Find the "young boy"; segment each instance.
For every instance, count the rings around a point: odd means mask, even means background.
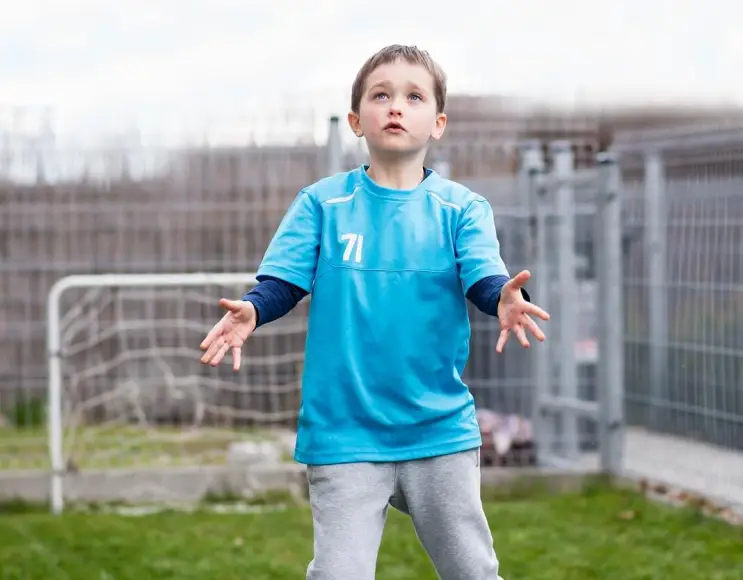
[[[314,557],[307,569],[308,580],[373,580],[388,505],[409,514],[422,544],[442,580],[497,580],[499,567],[480,497],[479,449],[481,442],[473,398],[462,379],[470,336],[466,297],[484,312],[499,318],[502,329],[495,351],[501,352],[511,331],[528,348],[527,329],[540,341],[545,337],[529,315],[548,320],[548,314],[530,302],[521,289],[530,274],[525,271],[510,279],[500,255],[491,206],[484,198],[422,166],[429,143],[444,134],[446,82],[443,72],[427,53],[413,47],[393,45],[372,56],[360,70],[353,85],[349,122],[354,134],[367,140],[371,164],[319,181],[299,193],[272,239],[258,272],[259,284],[240,301],[220,300],[227,312],[202,342],[202,362],[217,365],[231,349],[234,369],[239,369],[241,346],[256,327],[285,315],[306,295],[312,292],[295,460],[306,464],[314,523]]]

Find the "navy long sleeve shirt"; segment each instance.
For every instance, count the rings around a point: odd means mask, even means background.
[[[259,276],[257,285],[244,296],[243,300],[249,301],[254,305],[257,315],[257,327],[273,321],[285,315],[293,309],[308,293],[301,288],[278,278],[267,276]],[[492,316],[496,316],[501,293],[504,284],[509,280],[509,276],[488,276],[475,283],[469,290],[466,296],[480,311]],[[527,301],[531,300],[528,294],[523,288],[522,293]]]

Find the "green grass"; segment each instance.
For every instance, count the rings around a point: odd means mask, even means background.
[[[313,548],[310,510],[301,506],[270,513],[231,515],[167,512],[138,518],[104,513],[70,513],[58,518],[39,512],[0,516],[0,568],[3,580],[56,580],[229,579],[272,580],[302,578]],[[533,497],[488,503],[487,508],[505,580],[678,580],[690,578],[709,580],[740,580],[743,569],[743,530],[689,511],[684,511],[651,502],[630,492],[594,488],[591,492],[570,495]],[[391,510],[379,557],[377,578],[389,580],[435,580],[435,576],[407,518]]]
[[[112,425],[104,427],[85,427],[65,433],[65,456],[80,469],[170,466],[221,464],[225,462],[228,445],[233,441],[256,440],[266,440],[272,436],[268,433],[252,429],[236,430],[213,428],[201,428],[193,430],[171,427],[142,428],[137,426]],[[49,469],[48,439],[44,428],[6,428],[0,428],[0,470]]]

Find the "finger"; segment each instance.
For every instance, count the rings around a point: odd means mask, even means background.
[[[530,344],[526,335],[524,328],[520,325],[522,324],[518,324],[513,327],[513,331],[519,341],[524,348],[529,348]]]
[[[202,363],[210,363],[219,351],[224,343],[224,337],[219,336],[211,343],[205,353],[202,355],[201,360]]]
[[[233,369],[236,373],[239,370],[241,362],[241,348],[233,345],[232,350],[233,365]]]
[[[244,307],[243,301],[239,300],[230,300],[223,298],[219,300],[219,305],[224,308],[231,312],[236,313],[241,313]]]
[[[221,346],[219,350],[214,357],[210,362],[211,366],[215,367],[220,364],[220,363],[231,348],[229,343],[225,342]]]
[[[524,313],[533,315],[541,319],[546,321],[550,319],[550,315],[544,310],[538,306],[534,304],[526,302],[523,308]]]
[[[502,353],[504,347],[508,339],[509,333],[509,329],[503,329],[500,333],[499,338],[496,345],[496,351],[498,354]]]
[[[214,358],[218,356],[219,352],[223,349],[225,345],[229,346],[229,342],[227,341],[226,337],[223,333],[213,342],[202,357],[201,362],[210,364],[213,362]]]
[[[222,321],[220,321],[211,329],[200,345],[201,350],[207,350],[222,333]]]
[[[527,329],[541,342],[545,340],[545,336],[543,332],[530,316],[523,314],[521,318],[521,325]]]
[[[526,284],[531,277],[530,270],[522,270],[508,281],[505,286],[508,286],[508,289],[519,288]]]

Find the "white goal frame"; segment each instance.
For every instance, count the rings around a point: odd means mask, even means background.
[[[247,289],[257,284],[256,272],[236,273],[128,274],[71,275],[62,278],[53,285],[48,293],[47,306],[48,390],[48,440],[51,468],[50,498],[51,509],[54,514],[60,514],[64,507],[64,495],[63,486],[66,469],[64,461],[63,443],[62,392],[62,371],[61,319],[60,304],[62,295],[67,291],[74,288],[130,288],[148,286],[155,286],[163,288],[177,286],[236,286],[241,285]]]

